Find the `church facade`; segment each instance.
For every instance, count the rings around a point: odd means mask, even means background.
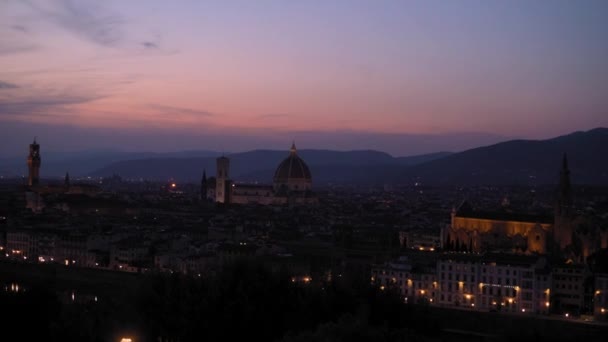
[[[445,250],[480,252],[497,250],[524,253],[536,253],[540,254],[557,253],[569,259],[581,262],[600,248],[608,248],[608,231],[590,223],[586,217],[576,215],[574,209],[567,157],[564,155],[562,164],[553,217],[525,215],[515,213],[497,212],[485,212],[475,211],[466,201],[452,211],[450,225],[441,231],[440,236],[441,246]]]
[[[224,156],[217,158],[216,178],[207,179],[205,173],[201,182],[201,196],[218,203],[251,204],[273,205],[288,204],[310,204],[317,203],[317,199],[312,190],[312,176],[308,166],[298,154],[294,142],[287,157],[280,163],[275,171],[272,184],[242,184],[233,182],[229,177],[230,159]]]

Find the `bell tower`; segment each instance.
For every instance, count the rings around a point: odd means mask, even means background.
[[[203,173],[202,180],[201,178],[200,197],[201,201],[205,202],[207,199],[207,183],[206,170],[204,170]]]
[[[216,202],[221,203],[229,203],[229,196],[230,186],[228,177],[229,173],[229,159],[224,156],[217,158],[216,186]]]
[[[34,186],[39,184],[39,171],[41,163],[40,152],[40,145],[36,141],[35,137],[33,143],[29,145],[29,154],[27,159],[28,171],[29,169],[28,184],[30,186]]]
[[[560,173],[560,179],[556,197],[554,223],[554,236],[556,243],[560,246],[561,250],[572,243],[572,227],[573,205],[572,192],[570,178],[570,172],[568,165],[567,155],[564,152],[562,163],[562,167]]]

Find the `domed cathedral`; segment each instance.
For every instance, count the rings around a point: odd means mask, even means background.
[[[443,250],[475,252],[482,252],[494,250],[528,253],[537,253],[544,254],[549,253],[561,255],[574,261],[582,262],[589,256],[601,248],[608,248],[608,231],[593,222],[588,218],[575,215],[570,179],[570,172],[566,155],[564,154],[561,167],[559,182],[555,199],[555,210],[553,216],[530,215],[503,211],[485,212],[474,210],[466,200],[457,208],[453,209],[451,217],[451,224],[441,231],[440,238]]]
[[[289,156],[282,161],[277,168],[274,177],[273,190],[278,194],[301,193],[310,192],[312,188],[312,179],[310,171],[307,164],[298,156],[294,141],[291,148]]]
[[[278,205],[283,204],[310,204],[317,203],[317,199],[312,190],[312,176],[309,168],[302,158],[298,154],[294,143],[293,143],[288,156],[278,165],[273,178],[273,184],[242,184],[231,181],[228,174],[229,170],[229,159],[224,156],[218,159],[216,176],[215,181],[216,185],[214,193],[207,192],[208,197],[212,196],[212,199],[216,202],[225,203],[248,204]]]

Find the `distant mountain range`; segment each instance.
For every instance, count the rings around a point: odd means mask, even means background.
[[[80,176],[87,176],[92,174],[96,170],[104,167],[113,163],[125,160],[136,160],[156,158],[181,158],[216,157],[222,154],[219,152],[200,150],[163,153],[147,152],[126,152],[110,150],[91,150],[75,152],[63,152],[45,151],[42,145],[42,162],[41,173],[43,177],[59,177],[64,175],[68,171],[71,175]],[[27,145],[23,157],[0,158],[0,175],[9,177],[16,176],[21,176],[27,174],[26,158],[27,156]]]
[[[546,140],[513,140],[488,146],[471,149],[460,153],[441,152],[407,157],[395,157],[383,152],[368,150],[357,151],[299,150],[299,154],[309,166],[316,184],[340,183],[363,184],[411,184],[415,182],[432,185],[517,184],[539,185],[556,183],[563,154],[568,154],[572,180],[576,184],[608,184],[608,159],[602,149],[608,146],[608,128],[599,128],[584,132],[578,132]],[[78,153],[60,154],[42,153],[43,161],[41,173],[46,177],[61,176],[67,171],[76,176],[106,176],[117,174],[125,178],[136,179],[198,181],[204,169],[212,177],[215,173],[215,158],[222,154],[212,151],[191,151],[168,153],[130,153],[110,151],[87,151]],[[231,177],[237,181],[270,183],[280,161],[288,155],[289,151],[255,150],[247,152],[227,154],[231,161]],[[16,170],[26,171],[24,158],[18,159],[0,160],[0,173],[9,176],[19,174]]]
[[[563,154],[567,153],[572,182],[576,184],[608,184],[608,158],[605,150],[608,146],[608,128],[598,128],[585,132],[578,132],[546,140],[514,140],[469,150],[417,165],[407,169],[403,175],[407,181],[417,180],[424,183],[435,184],[523,184],[536,185],[557,183]]]
[[[444,157],[452,153],[443,152],[417,156],[395,158],[384,152],[372,151],[349,151],[345,152],[324,150],[308,150],[304,149],[297,152],[309,165],[315,181],[324,183],[337,182],[345,182],[364,183],[380,181],[390,174],[392,178],[409,166]],[[130,160],[113,163],[92,173],[93,176],[103,176],[117,174],[127,178],[169,179],[194,180],[199,180],[204,169],[209,177],[215,175],[215,157],[207,158],[153,158],[138,160]],[[255,150],[250,152],[236,153],[227,155],[230,159],[230,173],[232,178],[239,181],[271,183],[276,168],[281,161],[288,156],[289,151]]]

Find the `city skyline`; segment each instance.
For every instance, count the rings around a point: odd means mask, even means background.
[[[0,318],[3,334],[29,341],[232,341],[248,339],[283,342],[314,341],[597,341],[608,334],[608,160],[601,148],[608,145],[608,0],[458,0],[320,0],[298,1],[272,0],[139,0],[0,0]]]
[[[448,4],[436,2],[385,2],[381,5],[362,2],[302,3],[268,2],[261,7],[248,3],[147,2],[145,7],[139,3],[67,1],[2,2],[0,34],[0,132],[5,143],[0,153],[6,153],[38,136],[50,150],[83,150],[93,148],[171,151],[198,148],[233,152],[259,148],[281,149],[294,139],[303,147],[345,150],[373,148],[399,156],[448,150],[457,151],[516,138],[544,139],[576,131],[608,126],[606,77],[608,49],[604,36],[608,26],[602,17],[608,6],[602,1],[570,2],[530,2]]]

